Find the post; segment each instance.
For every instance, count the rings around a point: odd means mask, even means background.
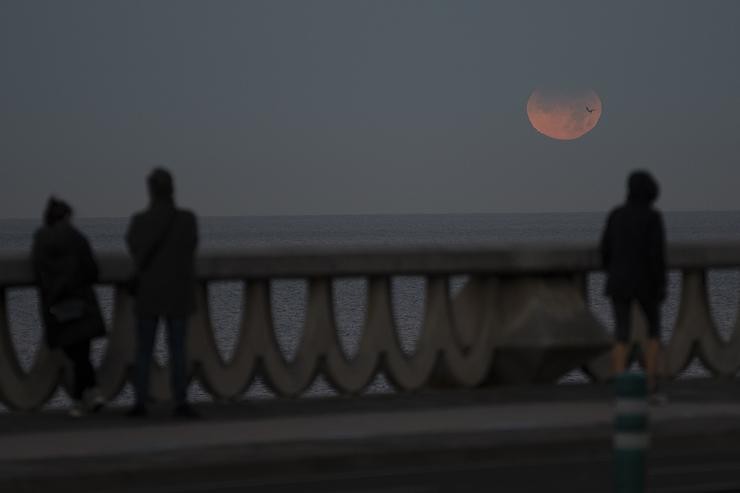
[[[615,459],[616,493],[641,493],[645,492],[646,472],[646,453],[649,441],[648,429],[648,418],[647,387],[644,372],[625,372],[615,378],[616,402],[614,446]]]

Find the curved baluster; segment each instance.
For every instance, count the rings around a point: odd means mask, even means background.
[[[62,356],[56,351],[50,351],[47,345],[42,342],[31,370],[26,374],[19,363],[11,340],[7,306],[7,294],[5,288],[0,288],[0,400],[12,409],[29,410],[40,407],[51,397],[60,381],[64,365]]]
[[[453,299],[452,304],[454,327],[453,336],[458,346],[466,350],[473,347],[476,340],[480,337],[480,332],[485,329],[483,319],[490,303],[486,301],[495,300],[495,296],[491,298],[486,297],[490,294],[486,292],[491,281],[495,282],[494,278],[471,277]]]
[[[335,334],[335,342],[333,351],[329,354],[328,363],[332,380],[337,381],[339,387],[346,392],[355,393],[359,392],[370,384],[382,368],[383,361],[387,361],[388,355],[392,354],[399,359],[406,357],[401,349],[401,345],[396,331],[392,310],[391,284],[389,278],[376,276],[368,279],[368,292],[367,309],[358,350],[351,360],[347,359]],[[402,388],[403,382],[394,380],[396,375],[389,375],[391,382]]]
[[[130,376],[135,357],[136,343],[136,331],[132,300],[123,289],[116,287],[114,294],[113,319],[111,330],[108,336],[108,342],[106,350],[97,373],[98,385],[105,398],[112,399],[120,393]]]
[[[461,384],[452,370],[450,360],[459,362],[460,351],[459,338],[455,333],[453,311],[449,293],[449,278],[445,276],[436,276],[428,280],[428,291],[425,309],[423,330],[422,334],[426,333],[434,335],[428,339],[431,346],[426,350],[432,352],[436,347],[437,358],[428,380],[429,385],[444,387],[456,386]]]
[[[733,334],[728,342],[723,342],[717,333],[715,329],[711,335],[705,334],[700,344],[698,352],[700,359],[705,366],[719,376],[731,378],[735,376],[740,370],[740,321],[736,321],[733,330]]]
[[[430,342],[437,348],[439,358],[435,365],[432,380],[435,384],[447,386],[460,386],[473,387],[481,384],[490,374],[493,357],[494,336],[496,331],[501,325],[495,305],[498,295],[496,291],[497,283],[493,278],[488,279],[476,300],[467,300],[468,310],[473,310],[472,322],[478,326],[471,326],[469,320],[458,328],[457,317],[453,316],[453,308],[449,292],[449,277],[430,278],[430,289],[425,317],[425,330],[434,335]],[[472,289],[462,292],[470,296]]]
[[[449,298],[447,280],[446,276],[433,276],[426,279],[427,290],[424,318],[420,335],[414,353],[410,355],[406,355],[401,348],[397,330],[392,332],[392,340],[386,341],[385,356],[385,369],[389,380],[399,388],[406,391],[419,389],[428,382],[437,363],[441,356],[442,348],[441,341],[450,336]],[[389,309],[391,301],[389,288],[388,293]]]
[[[684,273],[684,284],[688,282],[690,290],[687,297],[687,304],[691,307],[692,313],[696,313],[692,320],[691,330],[692,334],[692,340],[697,346],[697,353],[704,366],[717,375],[728,377],[734,376],[740,368],[740,323],[736,321],[733,333],[728,343],[723,341],[713,320],[710,309],[708,287],[706,281],[706,271],[691,271],[690,280]]]
[[[200,283],[197,289],[197,301],[198,309],[191,323],[188,344],[188,357],[205,389],[215,397],[223,399],[232,399],[241,396],[251,384],[254,375],[256,364],[255,348],[248,336],[247,323],[247,290],[245,289],[242,302],[244,307],[235,349],[231,361],[225,361],[218,349],[216,342],[214,329],[211,320],[208,298],[207,283]]]
[[[315,362],[321,366],[315,369],[323,372],[329,382],[341,393],[358,393],[371,383],[378,369],[379,352],[375,335],[377,327],[368,323],[362,329],[359,351],[355,357],[349,359],[343,349],[337,331],[332,298],[332,281],[328,278],[312,280],[304,337],[307,344],[311,341],[312,353],[307,358],[308,362]],[[368,303],[368,322],[375,302],[372,293],[378,284],[370,280],[370,299]]]
[[[428,358],[428,351],[421,352],[417,350],[413,356],[407,356],[402,350],[393,318],[390,282],[389,277],[371,277],[368,282],[368,297],[366,317],[358,350],[354,358],[348,359],[343,351],[335,329],[331,333],[325,335],[325,340],[327,378],[342,391],[353,393],[359,392],[369,384],[381,369],[385,369],[390,382],[399,388],[408,390],[418,388],[426,382],[433,367],[433,360],[436,356],[436,350],[432,354],[432,358]],[[327,302],[322,305],[331,309],[330,295],[327,289]],[[423,358],[432,359],[432,364],[425,362]],[[326,326],[336,326],[333,321]],[[419,358],[420,354],[427,355]]]
[[[708,302],[705,272],[700,269],[691,269],[682,271],[682,285],[677,320],[670,340],[663,352],[662,363],[662,374],[667,377],[675,378],[688,366],[695,353],[696,348],[702,339],[704,334],[712,332],[713,323]]]
[[[278,395],[294,397],[300,395],[313,382],[318,365],[317,354],[316,330],[321,328],[309,322],[313,317],[307,313],[305,328],[295,357],[292,361],[288,361],[281,351],[275,335],[271,312],[271,300],[269,286],[269,281],[255,281],[250,284],[248,297],[249,336],[257,352],[257,357],[260,364],[260,369],[265,381]],[[310,310],[318,290],[314,287],[317,280],[312,280],[309,290],[308,310]]]
[[[723,341],[711,315],[706,277],[706,271],[699,269],[691,269],[683,272],[682,292],[678,320],[664,359],[664,374],[674,377],[686,368],[694,355],[698,356],[704,366],[715,374],[723,376],[733,376],[740,367],[740,337],[738,327],[740,323],[736,322],[733,334],[729,342]]]
[[[385,354],[387,348],[396,343],[393,318],[391,308],[390,284],[388,277],[372,277],[368,279],[367,304],[365,319],[361,332],[361,337],[358,350],[351,360],[346,357],[335,332],[335,343],[327,358],[327,377],[339,388],[348,393],[358,393],[370,384],[379,371],[381,363],[381,354]]]
[[[453,379],[457,384],[467,387],[473,387],[482,384],[490,373],[493,362],[495,333],[501,326],[500,314],[496,310],[494,301],[498,296],[496,279],[492,277],[482,279],[471,279],[454,300],[455,314],[452,325],[452,339],[447,343],[444,355],[444,361]]]
[[[322,318],[329,329],[325,334],[323,354],[325,364],[323,368],[327,380],[341,393],[357,394],[369,385],[377,372],[378,366],[379,352],[376,344],[377,340],[372,329],[368,329],[372,302],[368,300],[368,306],[365,323],[360,328],[361,332],[358,352],[352,358],[348,358],[343,348],[337,332],[337,326],[334,314],[334,306],[332,299],[331,281],[329,280],[325,286],[321,302],[321,316],[316,322],[320,322]],[[373,280],[369,280],[369,291],[372,291]]]

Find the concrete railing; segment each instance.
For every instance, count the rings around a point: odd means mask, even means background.
[[[321,374],[341,393],[358,394],[381,372],[402,392],[434,385],[470,387],[496,383],[553,382],[572,369],[582,368],[597,381],[608,377],[609,335],[592,314],[586,298],[586,274],[599,269],[597,251],[591,246],[554,245],[477,248],[337,249],[276,249],[202,254],[198,260],[197,313],[192,317],[187,341],[190,375],[217,399],[239,398],[258,375],[280,396],[299,396]],[[719,335],[710,313],[706,281],[707,269],[740,267],[740,244],[696,245],[673,245],[669,250],[669,267],[682,271],[682,290],[677,321],[665,354],[663,371],[668,377],[679,374],[695,354],[714,375],[733,376],[740,367],[740,337],[737,330],[727,343]],[[28,259],[21,255],[0,257],[0,399],[13,409],[35,409],[47,401],[61,382],[66,368],[63,357],[43,346],[29,372],[22,371],[9,332],[7,289],[34,284]],[[112,325],[106,352],[98,369],[98,382],[108,398],[117,395],[128,380],[136,351],[132,301],[123,289],[115,289]],[[270,281],[282,278],[305,278],[309,282],[304,327],[294,358],[288,360],[281,351],[273,328]],[[225,361],[217,348],[208,305],[208,282],[219,280],[236,280],[245,282],[242,318],[232,359]],[[332,298],[332,280],[349,276],[367,278],[366,314],[356,355],[348,356],[340,345]],[[427,281],[421,334],[411,355],[402,350],[394,322],[391,277],[400,275],[422,275]],[[127,279],[132,267],[125,255],[100,255],[101,284],[117,285]],[[169,398],[166,369],[152,366],[152,395],[157,399]],[[453,298],[448,290],[450,275],[470,275],[464,287]],[[638,315],[635,344],[645,339],[644,325]]]

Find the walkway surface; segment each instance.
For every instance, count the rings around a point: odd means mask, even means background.
[[[357,399],[341,398],[263,401],[199,406],[203,419],[182,421],[169,418],[165,407],[147,419],[126,419],[121,408],[76,421],[59,412],[0,415],[0,491],[93,491],[98,492],[255,491],[492,491],[533,491],[612,491],[611,446],[613,408],[611,387],[594,385],[574,385],[462,391],[428,392],[410,395],[369,396]],[[669,404],[651,409],[650,491],[740,491],[740,382],[684,381],[668,386]]]

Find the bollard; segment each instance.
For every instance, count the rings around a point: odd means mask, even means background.
[[[648,428],[648,411],[646,378],[642,372],[625,372],[615,378],[616,402],[614,446],[616,482],[616,493],[641,493],[645,492],[646,472],[646,454],[649,441]]]

